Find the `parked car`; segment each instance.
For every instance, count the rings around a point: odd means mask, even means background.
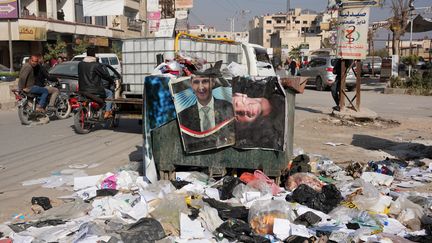
[[[373,70],[375,75],[378,74],[380,74],[381,70],[382,62],[382,58],[378,56],[368,56],[370,57],[366,57],[366,59],[362,61],[362,73],[361,71],[362,76],[366,74],[372,75],[372,61],[373,63]]]
[[[62,85],[60,92],[78,92],[78,65],[80,61],[69,61],[58,64],[49,71],[50,75],[58,78]],[[114,67],[108,65],[104,65],[107,69],[111,76],[117,79],[121,80],[121,76]]]
[[[96,56],[101,64],[109,65],[115,68],[120,75],[121,73],[121,67],[120,62],[116,54],[114,53],[96,53]],[[73,57],[71,61],[82,61],[87,55],[85,52],[84,54],[78,55]]]
[[[302,76],[308,77],[307,84],[315,85],[317,90],[320,91],[330,89],[331,85],[334,83],[336,76],[333,72],[334,66],[337,60],[335,56],[314,56],[308,64],[299,70],[299,75]],[[354,90],[356,85],[356,78],[352,68],[348,72],[346,79],[346,86],[349,91]]]
[[[5,66],[0,64],[0,77],[0,81],[7,82],[15,81],[16,79],[16,77],[9,75],[5,74],[1,74],[2,73],[6,73],[10,72],[10,68],[9,68]]]

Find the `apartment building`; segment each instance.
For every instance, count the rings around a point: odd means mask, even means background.
[[[188,32],[191,34],[199,36],[205,38],[210,39],[225,38],[239,42],[249,42],[249,33],[247,32],[234,32],[222,31],[218,31],[213,27],[208,27],[204,25],[196,25],[198,26],[193,26],[189,28]]]
[[[45,50],[46,43],[55,43],[58,37],[67,43],[67,56],[71,57],[73,53],[72,49],[74,45],[84,40],[88,41],[96,46],[99,52],[109,52],[113,42],[117,41],[127,37],[138,37],[147,35],[143,20],[146,19],[146,0],[124,0],[124,14],[117,16],[109,16],[85,17],[83,13],[83,4],[82,0],[18,0],[19,12],[19,19],[11,19],[11,36],[14,67],[18,67],[21,58],[32,53],[43,53]],[[0,22],[0,29],[5,30],[0,32],[0,63],[9,66],[8,29],[8,24],[5,19]]]
[[[271,35],[278,32],[284,31],[297,32],[300,34],[315,34],[320,33],[319,17],[318,19],[319,14],[314,11],[308,10],[303,10],[299,8],[291,9],[288,13],[284,13],[270,14],[263,16],[253,18],[249,23],[249,36],[250,42],[261,45],[267,48],[271,48]]]

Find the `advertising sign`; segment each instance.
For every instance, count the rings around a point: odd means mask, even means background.
[[[112,16],[119,15],[123,15],[124,11],[124,3],[123,1],[113,0],[83,0],[83,12],[84,16],[101,16],[114,15]]]
[[[0,0],[0,19],[15,19],[19,17],[18,9],[18,5],[17,0]]]
[[[178,31],[187,31],[187,22],[188,14],[186,10],[179,10],[175,11],[176,24],[176,28],[174,28]]]
[[[154,32],[158,31],[160,23],[160,20],[148,20],[148,27],[150,32]]]
[[[171,37],[173,36],[176,19],[175,18],[172,18],[168,19],[161,19],[160,22],[158,31],[155,33],[155,37]]]
[[[159,11],[155,11],[157,12],[148,12],[147,15],[147,19],[150,20],[160,20],[161,18],[161,12]]]
[[[370,9],[369,7],[364,7],[360,8],[354,8],[344,9],[340,10],[337,23],[338,32],[337,47],[337,56],[344,59],[365,59],[368,47],[367,39]]]
[[[193,6],[193,0],[175,0],[175,8],[177,9],[181,9],[192,8]]]
[[[32,27],[24,26],[19,26],[19,40],[36,41],[46,41],[46,32],[45,28]]]

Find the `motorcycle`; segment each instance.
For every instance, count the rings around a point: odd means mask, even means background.
[[[94,95],[89,94],[85,93],[78,93],[77,101],[80,106],[75,110],[74,119],[74,128],[76,133],[81,134],[86,134],[93,130],[97,125],[101,125],[105,127],[112,128],[117,127],[119,123],[119,118],[115,114],[117,110],[115,103],[113,105],[113,113],[112,117],[105,119],[104,116],[105,108],[105,104],[104,100]]]
[[[39,122],[41,118],[58,119],[64,119],[68,118],[71,112],[71,106],[68,100],[68,96],[62,93],[60,93],[55,102],[54,110],[50,110],[44,113],[36,111],[36,107],[39,99],[38,95],[31,94],[21,90],[15,89],[11,91],[14,93],[16,100],[18,104],[18,115],[20,120],[23,125],[29,125],[33,122]],[[60,84],[57,82],[49,82],[47,86],[55,87],[59,87]],[[49,101],[50,96],[48,96]]]

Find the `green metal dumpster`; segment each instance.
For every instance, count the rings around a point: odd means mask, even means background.
[[[223,175],[223,171],[227,168],[242,169],[260,169],[269,176],[279,178],[283,170],[292,156],[293,148],[295,102],[295,96],[297,92],[291,89],[286,89],[286,98],[285,100],[287,109],[285,122],[287,123],[285,134],[286,147],[285,151],[275,151],[255,149],[249,150],[242,150],[231,147],[224,148],[192,154],[186,154],[183,149],[177,120],[173,120],[151,131],[151,149],[156,166],[162,179],[166,179],[173,178],[173,172],[175,172],[176,166],[190,166],[205,167],[209,169],[210,175]]]

